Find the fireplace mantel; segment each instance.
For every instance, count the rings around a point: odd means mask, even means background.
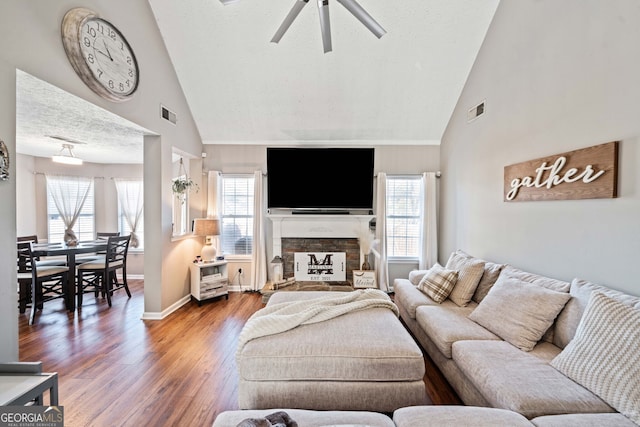
[[[273,255],[282,255],[282,238],[357,238],[361,230],[368,230],[370,221],[375,217],[372,215],[334,215],[312,214],[297,215],[287,214],[272,214],[267,216],[273,222],[273,247]]]

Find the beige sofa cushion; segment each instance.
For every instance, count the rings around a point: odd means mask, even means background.
[[[557,357],[550,364],[561,372],[599,396],[613,407],[639,425],[640,423],[640,312],[600,292],[593,292],[582,319],[577,329],[575,337]]]
[[[500,340],[500,337],[497,336],[468,318],[468,314],[473,310],[473,307],[443,306],[423,306],[416,309],[416,320],[426,334],[446,358],[451,359],[451,347],[454,342],[462,340]]]
[[[450,406],[441,405],[437,406],[417,406],[397,409],[393,415],[393,421],[397,427],[456,427],[473,425],[475,427],[495,427],[499,426],[510,427],[531,427],[532,425],[526,418],[521,415],[514,412],[500,409],[492,408],[461,406]]]
[[[509,277],[518,279],[522,281],[550,289],[555,291],[568,293],[570,289],[570,283],[568,282],[543,276],[537,274],[524,271],[509,265],[507,265],[500,274],[500,276],[505,278]]]
[[[555,333],[553,341],[555,345],[564,349],[574,336],[579,323],[593,291],[599,291],[624,304],[630,306],[636,305],[636,308],[640,309],[640,297],[633,296],[599,285],[577,278],[571,282],[570,294],[571,298],[559,315],[556,322]]]
[[[558,292],[513,278],[501,276],[478,307],[470,314],[469,318],[510,343],[525,351],[532,350],[552,324],[570,297],[568,293]]]
[[[538,417],[530,421],[537,427],[623,427],[636,427],[638,426],[620,413],[608,413],[604,414],[570,414]]]
[[[239,423],[248,418],[263,418],[268,415],[281,410],[285,411],[301,427],[318,427],[330,425],[364,425],[372,427],[394,427],[393,421],[388,417],[380,413],[360,411],[319,411],[300,409],[267,409],[265,410],[246,410],[226,411],[219,414],[213,423],[213,427],[236,427]]]
[[[515,411],[530,419],[538,416],[571,413],[607,413],[615,411],[596,395],[559,372],[543,360],[519,349],[504,341],[470,341],[457,341],[452,347],[452,358],[460,370],[485,398],[491,406]]]
[[[418,285],[418,289],[424,293],[435,302],[440,303],[444,301],[449,295],[458,281],[459,272],[445,268],[436,263],[424,276]]]
[[[394,279],[394,301],[397,305],[402,307],[409,315],[413,319],[415,319],[416,313],[416,308],[425,305],[434,305],[438,304],[422,292],[407,279]],[[451,301],[444,301],[443,305],[448,303],[453,304]]]
[[[414,286],[418,286],[420,282],[424,276],[428,271],[429,270],[411,270],[408,275],[408,279]]]

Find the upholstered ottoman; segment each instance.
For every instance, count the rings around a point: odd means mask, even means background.
[[[342,410],[392,412],[400,407],[426,404],[427,398],[423,377],[425,373],[424,359],[420,349],[398,319],[394,312],[386,308],[375,307],[349,313],[317,323],[302,325],[288,331],[251,340],[237,353],[237,363],[239,374],[239,405],[240,409],[297,408],[323,410]],[[270,298],[268,306],[287,301],[306,300],[334,294],[345,295],[340,292],[278,292]]]
[[[315,427],[336,425],[360,425],[370,427],[395,427],[393,421],[388,417],[382,414],[372,412],[356,411],[321,411],[294,409],[264,409],[262,410],[251,410],[227,411],[219,414],[214,422],[213,427],[235,427],[240,423],[245,420],[253,418],[263,418],[270,414],[280,411],[285,411],[293,420],[297,422],[299,427]]]

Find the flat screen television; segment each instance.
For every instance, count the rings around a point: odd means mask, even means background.
[[[373,206],[374,161],[375,150],[370,148],[267,148],[267,173],[268,209],[290,209],[302,211],[362,210],[371,210]]]

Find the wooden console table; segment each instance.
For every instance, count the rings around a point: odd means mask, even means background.
[[[49,389],[50,401],[50,406],[58,406],[58,377],[57,373],[42,373],[42,362],[27,362],[23,363],[4,363],[0,364],[0,406],[17,405],[24,405],[35,400],[35,404],[41,406],[44,404],[43,399],[43,393]]]

